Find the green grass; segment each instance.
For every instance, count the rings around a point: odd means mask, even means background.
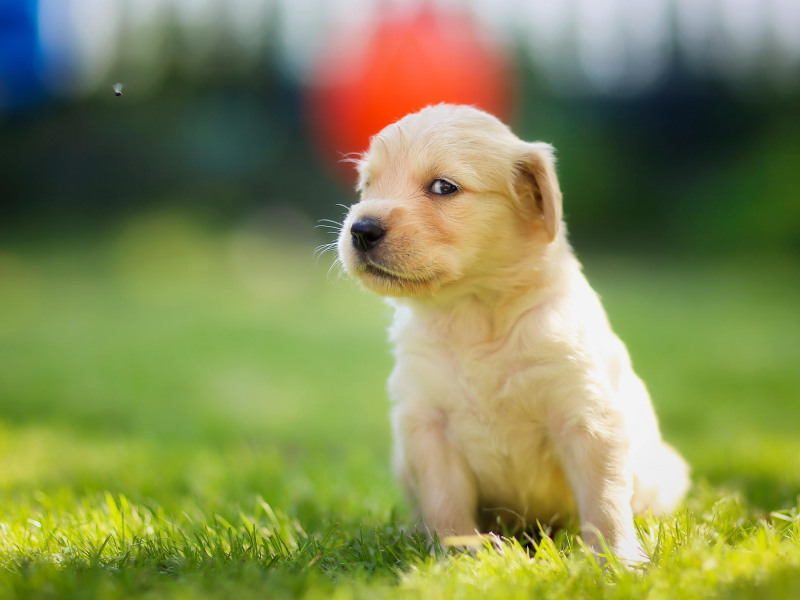
[[[316,266],[311,257],[314,243],[291,245],[277,235],[246,228],[232,233],[214,233],[178,215],[153,215],[84,242],[41,238],[0,248],[0,597],[52,598],[181,597],[426,598],[629,597],[800,598],[800,343],[800,281],[797,262],[749,261],[698,262],[586,257],[587,270],[653,395],[667,437],[693,464],[695,485],[685,507],[672,517],[637,521],[653,565],[633,574],[613,563],[601,569],[568,530],[536,541],[496,541],[476,553],[446,551],[413,532],[414,521],[389,471],[388,401],[384,391],[391,360],[384,333],[389,309],[347,281],[329,282],[325,258]]]

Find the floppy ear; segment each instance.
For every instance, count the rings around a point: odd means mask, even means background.
[[[549,144],[540,142],[522,144],[521,155],[518,162],[518,176],[517,189],[520,196],[531,197],[543,219],[550,241],[555,240],[562,217],[562,196],[555,169],[554,148]]]

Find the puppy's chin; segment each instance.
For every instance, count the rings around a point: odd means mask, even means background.
[[[348,266],[347,270],[367,289],[382,296],[399,297],[430,297],[440,287],[439,278],[433,275],[423,277],[413,274],[407,274],[373,262],[361,261],[359,265],[352,267]]]

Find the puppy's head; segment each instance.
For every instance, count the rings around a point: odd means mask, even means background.
[[[465,106],[437,105],[412,114],[389,126],[373,138],[370,148],[358,164],[360,201],[351,207],[339,236],[338,249],[343,266],[367,288],[385,296],[427,297],[446,289],[451,290],[482,284],[515,267],[526,254],[543,252],[556,237],[561,219],[561,195],[554,168],[552,147],[546,144],[521,142],[500,120],[479,110]]]

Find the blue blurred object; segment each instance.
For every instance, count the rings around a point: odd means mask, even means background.
[[[25,107],[38,102],[44,95],[44,88],[41,76],[42,68],[42,54],[37,21],[38,0],[0,0],[0,110],[16,109]]]

